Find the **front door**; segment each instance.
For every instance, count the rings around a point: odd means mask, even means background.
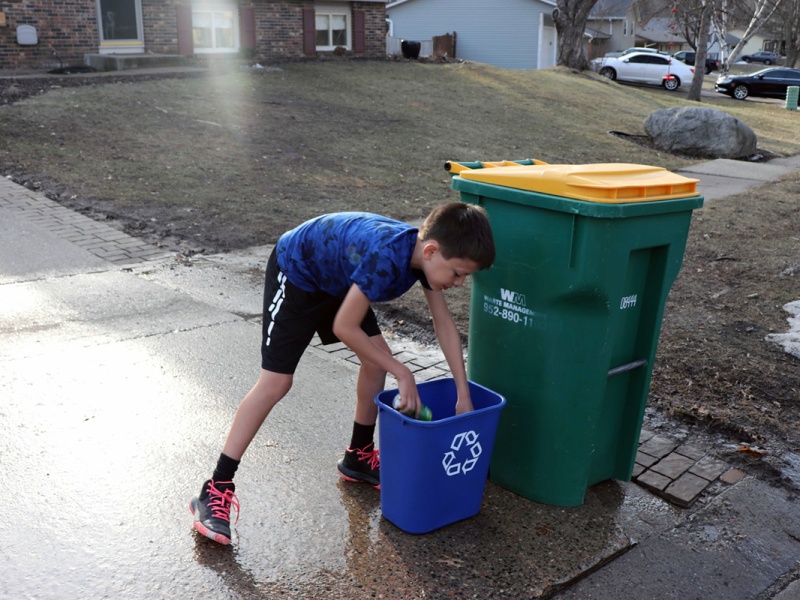
[[[141,0],[96,0],[100,38],[100,53],[139,53],[144,52],[144,44],[142,30],[142,21]]]
[[[540,29],[537,68],[542,69],[555,66],[557,62],[557,33],[555,25],[548,15],[542,13],[540,16]]]

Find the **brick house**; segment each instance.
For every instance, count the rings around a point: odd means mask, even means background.
[[[385,0],[359,1],[351,0],[0,0],[0,69],[37,69],[58,66],[58,57],[66,64],[84,64],[87,56],[129,54],[198,56],[219,55],[243,56],[261,61],[306,57],[343,48],[349,53],[365,56],[385,56]]]

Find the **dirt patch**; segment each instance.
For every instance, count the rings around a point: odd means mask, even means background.
[[[206,71],[198,70],[179,72],[170,71],[161,73],[153,72],[139,73],[133,72],[110,74],[106,73],[94,74],[79,73],[47,76],[41,75],[9,76],[0,81],[0,105],[7,105],[58,90],[65,88],[70,88],[101,85],[109,85],[125,83],[140,83],[159,80],[172,80],[188,78],[206,77],[210,74]]]
[[[797,215],[800,208],[800,178],[796,175],[778,183],[769,185],[738,196],[712,201],[695,215],[687,246],[683,267],[670,295],[665,314],[658,360],[654,370],[653,401],[659,406],[679,416],[698,420],[737,432],[742,440],[765,444],[775,442],[774,431],[793,449],[800,445],[796,427],[800,413],[800,361],[765,339],[768,334],[787,331],[789,314],[782,307],[800,296],[800,286],[795,272],[800,261],[800,239],[797,234]]]
[[[677,169],[692,162],[688,157],[670,156],[632,136],[641,135],[643,119],[654,109],[681,104],[680,96],[661,91],[618,86],[592,76],[558,69],[532,73],[509,72],[474,65],[344,61],[323,65],[302,62],[256,73],[81,76],[0,80],[3,149],[0,153],[1,173],[97,219],[114,219],[130,233],[187,253],[213,252],[273,242],[285,229],[318,214],[340,210],[368,210],[407,220],[419,220],[435,205],[458,198],[441,166],[447,160],[539,158],[548,162],[633,162]],[[733,439],[765,447],[773,454],[800,447],[800,361],[764,339],[769,333],[787,331],[785,304],[800,297],[800,241],[797,216],[800,212],[800,178],[794,177],[741,195],[712,201],[695,213],[682,270],[669,295],[651,387],[650,406],[668,416],[722,432]],[[720,98],[703,99],[750,124],[766,157],[800,153],[789,113],[777,107]],[[434,341],[422,293],[414,289],[402,299],[379,307],[385,325],[420,342]],[[469,318],[469,285],[447,293],[456,322],[466,336]],[[608,131],[627,131],[625,136],[608,135]]]

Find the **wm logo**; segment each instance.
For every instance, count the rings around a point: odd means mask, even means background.
[[[515,304],[519,306],[526,306],[526,299],[525,295],[509,290],[502,288],[500,288],[502,300],[508,302]]]

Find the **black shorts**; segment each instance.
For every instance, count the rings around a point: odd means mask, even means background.
[[[322,292],[307,292],[293,285],[279,269],[274,249],[269,258],[266,270],[264,300],[261,351],[263,369],[284,374],[293,374],[303,353],[310,343],[316,331],[319,335],[323,345],[336,343],[340,341],[333,332],[333,322],[343,300]],[[374,311],[370,307],[361,324],[361,328],[369,337],[381,334]]]

